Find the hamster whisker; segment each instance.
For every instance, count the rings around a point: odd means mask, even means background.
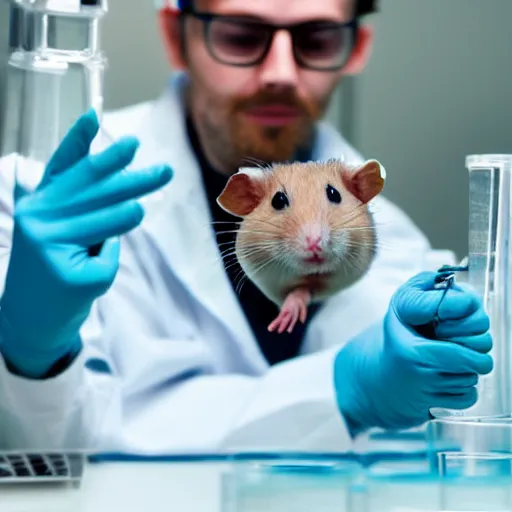
[[[217,235],[224,234],[237,233],[252,234],[256,234],[273,235],[267,231],[250,230],[243,228],[245,229],[235,230],[229,230],[217,232]]]
[[[337,235],[346,232],[358,232],[362,234],[366,233],[374,234],[376,230],[376,225],[374,224],[371,226],[345,226],[339,225],[333,226],[332,231]],[[393,245],[387,242],[382,242],[379,237],[377,232],[377,235],[375,243],[377,247],[385,248],[392,250],[400,250],[402,249],[398,246]]]
[[[262,271],[263,270],[268,266],[273,264],[274,262],[273,260],[267,259],[268,260],[264,261],[254,269],[253,268],[253,273],[256,274]]]
[[[229,220],[231,221],[212,221],[208,223],[211,224],[240,224],[244,221],[242,220],[238,221],[234,220]]]
[[[223,259],[227,258],[231,256],[239,254],[241,256],[245,258],[251,258],[256,255],[260,255],[263,254],[267,255],[269,247],[254,247],[243,250],[231,249],[226,249],[221,255]]]
[[[351,222],[356,219],[360,216],[365,215],[365,212],[364,205],[361,205],[356,207],[351,211],[344,215],[341,223],[336,225],[335,227],[339,227],[338,228],[346,226],[349,222]]]
[[[279,241],[275,246],[275,250],[273,255],[273,259],[272,263],[276,266],[276,269],[281,269],[285,273],[290,273],[294,263],[290,257],[290,252],[286,249],[288,249],[287,243],[283,241]]]
[[[237,274],[234,279],[235,283],[236,283],[237,278],[239,281],[236,286],[235,291],[235,293],[240,294],[242,290],[243,286],[247,281],[249,279],[247,275],[243,269],[241,268],[239,272]],[[258,267],[257,268],[255,272],[259,272],[263,267],[272,262],[268,260],[265,260],[263,264]]]
[[[238,243],[240,250],[243,250],[248,248],[257,247],[273,247],[279,241],[275,240],[256,240],[248,242],[244,241]],[[236,240],[229,240],[231,241],[222,242],[217,245],[222,246],[231,245],[234,249],[236,246]]]
[[[248,277],[242,268],[241,267],[239,271],[236,275],[233,280],[233,281],[236,286],[235,287],[235,294],[239,295],[241,292],[243,285],[247,281]]]
[[[251,219],[251,223],[259,223],[264,225],[271,226],[277,229],[281,229],[281,227],[266,220],[260,219]],[[214,221],[209,224],[214,225],[222,225],[220,224],[227,225],[236,225],[240,226],[243,222],[244,221]]]
[[[261,219],[251,219],[251,224],[254,222],[258,222],[264,225],[273,227],[277,229],[282,229],[282,226],[272,223],[267,220]]]
[[[402,250],[398,246],[394,246],[388,243],[380,241],[381,240],[377,239],[373,242],[368,240],[362,239],[354,239],[350,240],[344,240],[343,243],[345,246],[354,248],[374,246],[375,248],[375,253],[378,249],[391,250]]]
[[[262,170],[266,170],[270,171],[272,169],[272,165],[269,163],[259,159],[252,157],[246,156],[248,157],[243,157],[241,160],[241,167],[245,164],[250,164],[254,165],[260,169]]]
[[[254,256],[258,257],[259,256],[266,258],[268,257],[268,249],[270,249],[274,246],[271,244],[266,245],[256,245],[248,247],[239,248],[239,249],[232,247],[224,249],[221,253],[221,257],[222,261],[226,261],[229,257],[233,256],[237,257],[237,252],[240,257],[248,258],[252,258]]]
[[[345,261],[348,267],[358,271],[364,270],[365,266],[362,264],[361,260],[357,257],[355,253],[349,252],[345,255]]]
[[[242,226],[242,228],[238,231],[239,233],[248,234],[264,234],[268,236],[276,236],[276,233],[272,232],[273,231],[266,230],[247,228]]]
[[[240,263],[238,258],[237,258],[236,254],[231,254],[227,257],[222,258],[222,262],[226,271],[227,271],[238,265]],[[256,261],[263,260],[266,258],[262,255],[258,255],[260,256],[253,259]]]
[[[262,243],[244,244],[237,248],[241,254],[245,254],[248,250],[255,249],[270,249],[275,246],[274,242],[264,242]],[[220,243],[219,247],[221,254],[225,254],[230,251],[236,253],[237,247],[235,241]]]

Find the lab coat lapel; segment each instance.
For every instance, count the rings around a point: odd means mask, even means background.
[[[163,95],[156,103],[141,125],[139,136],[141,143],[134,165],[140,166],[158,162],[168,163],[173,168],[174,176],[170,183],[163,189],[161,201],[147,207],[147,221],[142,225],[163,252],[176,275],[195,298],[217,318],[232,333],[253,368],[256,363],[260,372],[268,366],[265,361],[226,274],[211,225],[211,219],[206,196],[203,189],[201,172],[187,136],[181,97],[181,88],[186,78],[182,75],[175,75]]]

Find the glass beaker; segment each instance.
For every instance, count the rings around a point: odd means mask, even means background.
[[[471,408],[461,411],[441,409],[434,409],[430,412],[436,417],[487,418],[507,417],[512,414],[510,368],[512,355],[510,346],[512,338],[510,315],[511,300],[510,293],[510,252],[509,243],[511,231],[511,181],[512,155],[502,154],[467,155],[466,164],[469,175],[469,229],[468,284],[482,298],[485,309],[489,316],[493,341],[492,355],[495,366],[490,374],[479,378],[477,403]]]
[[[433,469],[443,475],[471,477],[478,476],[492,477],[505,476],[512,476],[512,418],[497,418],[479,420],[453,417],[433,420],[427,426],[427,444]]]
[[[438,474],[440,481],[440,510],[461,511],[512,511],[512,453],[511,448],[512,418],[499,418],[480,421],[469,419],[452,418],[451,420],[435,420],[428,426],[432,443],[432,454],[433,472]]]

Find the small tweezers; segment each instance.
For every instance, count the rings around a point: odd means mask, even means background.
[[[453,266],[445,265],[439,269],[435,279],[435,289],[445,289],[437,307],[433,320],[422,326],[417,327],[417,331],[423,336],[430,339],[435,339],[436,335],[436,327],[440,324],[441,320],[439,316],[439,310],[448,290],[453,286],[455,279],[455,273],[468,271],[468,266]]]

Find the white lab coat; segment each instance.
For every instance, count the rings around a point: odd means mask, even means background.
[[[201,174],[186,135],[180,93],[184,77],[175,74],[159,99],[106,114],[103,126],[110,136],[136,135],[142,143],[132,167],[142,168],[158,162],[169,162],[175,173],[160,204],[148,207],[145,222],[123,239],[120,269],[113,286],[96,304],[82,331],[84,349],[74,364],[58,377],[42,381],[33,381],[10,374],[0,360],[0,420],[4,445],[14,448],[77,448],[153,453],[231,452],[241,450],[346,450],[352,443],[345,424],[336,407],[332,371],[335,349],[385,313],[390,297],[399,285],[418,271],[454,262],[451,252],[431,250],[425,237],[402,211],[381,196],[373,204],[382,248],[371,271],[360,283],[331,300],[311,324],[299,358],[271,367],[264,360],[225,273],[211,228],[208,206],[201,185]],[[2,284],[5,275],[11,238],[12,214],[13,158],[7,157],[0,162],[0,235]],[[332,127],[322,123],[314,158],[344,157],[350,161],[362,159]],[[88,368],[87,361],[102,361],[110,369],[108,373]],[[388,180],[393,180],[393,169],[388,169]]]

